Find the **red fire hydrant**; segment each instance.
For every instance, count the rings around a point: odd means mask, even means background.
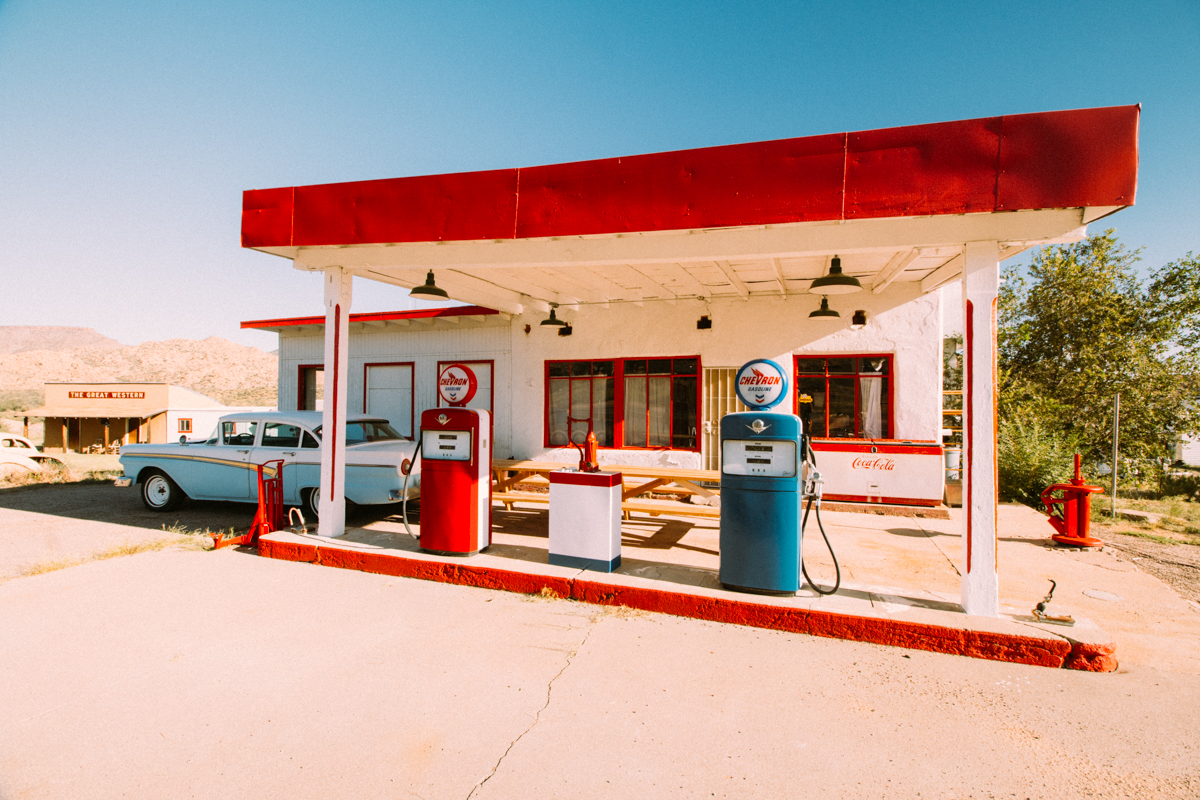
[[[1081,472],[1081,455],[1075,454],[1075,474],[1070,483],[1055,484],[1045,489],[1040,496],[1049,514],[1049,522],[1059,532],[1051,536],[1053,541],[1063,544],[1084,547],[1095,547],[1103,545],[1101,540],[1089,537],[1090,519],[1090,495],[1103,492],[1103,487],[1084,484]],[[1062,496],[1054,497],[1055,492],[1060,492]]]

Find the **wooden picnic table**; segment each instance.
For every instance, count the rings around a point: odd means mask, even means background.
[[[719,490],[698,485],[703,482],[720,483],[720,471],[666,467],[648,467],[627,465],[603,464],[601,470],[622,473],[622,495],[623,507],[626,511],[639,510],[654,514],[673,513],[715,516],[719,513],[715,507],[666,501],[636,500],[639,496],[670,486],[678,487],[673,493],[692,494],[707,498],[719,496]],[[548,502],[548,496],[539,497],[530,493],[512,491],[515,485],[531,477],[542,477],[548,482],[550,473],[573,465],[568,463],[493,459],[492,470],[496,480],[495,498],[509,507],[516,500]]]

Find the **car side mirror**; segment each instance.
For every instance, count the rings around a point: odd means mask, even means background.
[[[187,444],[187,440],[186,435],[180,435],[179,439],[179,443],[182,445],[186,445]]]

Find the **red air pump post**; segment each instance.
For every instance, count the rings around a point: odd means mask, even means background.
[[[1090,495],[1103,492],[1103,487],[1084,484],[1081,473],[1081,455],[1075,454],[1075,474],[1070,483],[1053,484],[1042,492],[1041,499],[1048,511],[1050,524],[1058,532],[1050,537],[1057,543],[1081,547],[1097,547],[1102,545],[1102,541],[1089,536],[1090,520]],[[1062,493],[1057,498],[1054,493]]]

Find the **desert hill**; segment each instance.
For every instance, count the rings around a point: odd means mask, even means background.
[[[101,346],[57,350],[46,348],[0,355],[0,393],[27,395],[35,391],[40,394],[46,382],[165,382],[183,386],[213,397],[228,405],[276,405],[277,355],[215,337],[210,337],[202,341],[179,339],[113,348]]]
[[[105,350],[114,350],[124,347],[121,343],[103,335],[91,328],[56,326],[0,326],[0,354],[22,353],[41,350],[54,351],[62,351],[83,348],[89,348]]]

